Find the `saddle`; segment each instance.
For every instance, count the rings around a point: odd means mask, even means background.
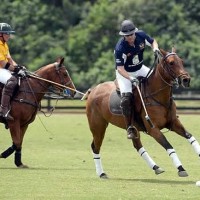
[[[115,115],[122,115],[122,111],[120,106],[121,102],[120,88],[119,87],[117,80],[114,80],[114,83],[116,87],[116,91],[115,89],[110,95],[109,100],[109,108],[111,113]],[[135,112],[139,112],[140,111],[142,107],[141,100],[138,93],[136,88],[134,87],[132,91],[134,95],[134,110]],[[140,85],[140,87],[145,80],[145,78],[141,77],[137,78],[139,79]]]
[[[120,108],[121,102],[121,96],[119,87],[117,82],[115,79],[114,83],[116,87],[116,89],[111,92],[109,98],[109,108],[110,112],[114,115],[123,116],[121,106]],[[142,120],[140,116],[142,109],[142,105],[140,97],[136,88],[133,88],[134,100],[134,111],[133,113],[134,117],[134,121],[140,126],[142,130],[144,130],[146,129]],[[140,88],[143,82],[143,81],[144,80],[140,81]]]

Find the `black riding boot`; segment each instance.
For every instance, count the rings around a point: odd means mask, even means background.
[[[123,93],[122,96],[121,104],[122,112],[124,116],[125,121],[127,130],[127,138],[130,139],[134,139],[138,137],[138,131],[135,126],[132,125],[133,119],[133,101],[134,97],[132,93]]]
[[[3,89],[2,94],[1,104],[0,109],[0,116],[4,117],[7,120],[14,120],[14,119],[9,113],[11,108],[10,104],[10,100],[14,90],[17,85],[18,81],[16,77],[14,76],[12,76],[7,82]]]

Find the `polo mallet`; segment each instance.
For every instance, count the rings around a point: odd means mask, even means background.
[[[62,88],[77,92],[78,93],[84,96],[85,94],[77,90],[64,85],[51,81],[40,77],[32,73],[28,72],[28,76],[33,78],[47,82],[55,85]]]
[[[152,128],[154,128],[154,126],[147,112],[143,99],[141,94],[140,89],[138,85],[136,85],[136,87],[138,91],[142,104],[146,115],[145,114],[145,118],[151,127]]]

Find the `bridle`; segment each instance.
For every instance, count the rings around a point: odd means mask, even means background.
[[[152,90],[150,94],[147,92],[146,94],[147,89],[144,88],[144,98],[150,98],[154,100],[154,104],[157,105],[161,105],[167,108],[167,109],[170,107],[172,98],[172,87],[174,86],[179,87],[180,83],[179,79],[185,76],[189,76],[188,75],[187,73],[182,73],[177,76],[175,72],[173,70],[172,66],[170,66],[170,63],[165,60],[171,56],[175,56],[178,55],[174,52],[170,52],[172,53],[169,53],[163,57],[160,56],[162,55],[158,55],[158,58],[156,63],[155,61],[154,75],[156,71],[161,80],[164,84],[160,88],[153,92]],[[166,104],[166,105],[162,103],[153,96],[155,96],[159,94],[161,92],[169,89],[170,93],[169,103],[168,101]],[[166,73],[170,80],[170,82],[166,79],[165,75]],[[153,74],[152,72],[151,75]]]
[[[174,71],[173,71],[171,66],[167,63],[166,59],[170,57],[171,56],[176,56],[177,54],[173,52],[169,53],[163,58],[163,65],[161,61],[160,65],[164,72],[167,73],[170,77],[172,81],[169,81],[173,83],[171,83],[167,82],[159,70],[159,67],[158,69],[158,73],[163,82],[167,84],[167,85],[171,87],[174,86],[178,87],[179,85],[179,81],[180,77],[185,76],[188,74],[186,73],[182,73],[177,76],[176,75]]]
[[[56,71],[56,73],[59,77],[60,78],[60,82],[62,85],[69,86],[72,84],[73,84],[71,79],[67,70],[65,68],[66,72],[66,75],[63,75],[60,71],[62,67],[62,66],[59,65],[61,64],[56,64],[58,63],[54,64]],[[64,77],[65,76],[66,76],[70,79],[69,80],[68,82],[65,82]]]

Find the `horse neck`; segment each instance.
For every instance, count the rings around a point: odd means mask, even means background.
[[[48,88],[50,84],[45,83],[42,81],[35,79],[31,78],[27,83],[24,84],[26,85],[21,86],[23,87],[21,88],[31,92],[25,94],[26,98],[30,98],[28,97],[29,95],[31,99],[33,95],[34,97],[34,99],[38,101],[36,102],[40,102],[44,96],[45,94],[48,90]],[[28,89],[25,89],[26,88]]]
[[[48,90],[48,89],[51,84],[51,83],[41,80],[37,79],[38,78],[34,79],[34,78],[30,80],[30,86],[33,91],[36,91],[35,96],[39,102],[43,97],[44,95]],[[52,74],[51,68],[51,64],[41,68],[34,73],[37,74],[39,78],[40,78],[52,81],[51,73]]]
[[[168,102],[172,95],[172,86],[166,81],[168,81],[164,75],[163,75],[161,71],[159,71],[159,65],[158,65],[155,70],[150,76],[147,80],[146,95],[154,98],[160,102],[162,102],[164,105],[167,101]]]

